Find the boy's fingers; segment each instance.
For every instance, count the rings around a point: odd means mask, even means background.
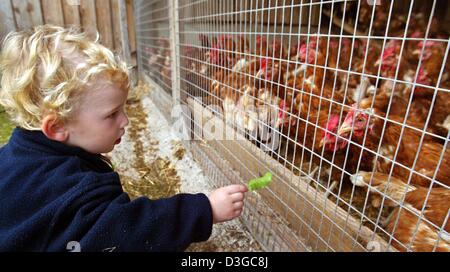
[[[244,203],[241,201],[233,203],[234,208],[236,209],[234,210],[241,210],[243,207]]]
[[[242,201],[243,201],[244,197],[244,194],[242,192],[238,192],[238,193],[231,194],[230,197],[233,203],[235,202]]]
[[[238,210],[234,211],[234,216],[236,217],[240,216],[240,215],[242,211],[243,210]]]
[[[239,192],[247,192],[248,190],[246,186],[242,185],[234,184],[236,185],[231,185],[227,186],[227,189],[229,194],[233,194]]]

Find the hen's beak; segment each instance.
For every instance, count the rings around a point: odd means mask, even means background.
[[[318,148],[322,148],[322,146],[323,146],[325,142],[325,138],[322,138],[319,144]]]
[[[420,56],[421,52],[421,49],[417,49],[413,51],[412,54],[416,56]]]
[[[322,148],[322,146],[326,144],[331,144],[329,143],[333,144],[335,143],[335,139],[331,138],[326,139],[325,137],[323,138],[322,138],[318,146],[318,148]]]
[[[381,59],[378,59],[374,64],[374,66],[379,66],[381,63]]]
[[[343,123],[339,129],[337,133],[337,135],[341,136],[347,134],[352,131],[352,127],[351,124]]]

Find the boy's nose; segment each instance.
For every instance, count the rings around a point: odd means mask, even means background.
[[[122,126],[121,126],[122,128],[126,127],[129,123],[129,121],[128,117],[124,112],[123,117]]]
[[[124,127],[125,127],[129,124],[129,120],[127,115],[125,115],[125,123]]]

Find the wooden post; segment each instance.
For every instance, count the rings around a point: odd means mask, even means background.
[[[114,50],[113,34],[112,30],[111,9],[110,0],[95,0],[96,5],[97,25],[100,35],[100,39],[102,44],[110,49]]]
[[[41,10],[40,1],[38,0],[13,0],[12,3],[16,21],[18,30],[29,29],[35,26],[43,24],[43,18]]]
[[[87,33],[88,37],[92,40],[95,40],[97,37],[98,31],[97,33],[97,28],[96,9],[94,0],[81,0],[80,3],[80,8],[81,22],[83,29],[83,31]]]
[[[180,67],[179,39],[179,23],[178,18],[179,20],[178,7],[178,0],[171,0],[169,7],[169,13],[170,35],[171,56],[172,62],[171,61],[172,69],[172,91],[173,105],[180,105],[180,79],[178,66]]]
[[[132,0],[126,0],[126,8],[127,16],[128,32],[129,40],[130,52],[131,54],[135,53],[136,49],[136,35],[134,19],[134,5]]]
[[[119,5],[122,0],[111,0],[111,18],[112,24],[113,42],[114,46],[113,48],[116,53],[118,53],[122,54],[123,45],[122,43],[121,24],[122,24],[120,16]]]
[[[43,15],[45,24],[51,24],[60,26],[64,26],[64,19],[62,5],[61,0],[41,0],[42,8]]]
[[[123,60],[125,60],[128,65],[132,64],[130,49],[130,42],[128,30],[127,12],[127,8],[126,4],[124,0],[113,0],[113,7],[115,6],[119,15],[118,18],[119,28],[119,37],[121,44],[121,52]],[[130,75],[131,85],[134,86],[137,84],[136,75],[135,71],[131,71]]]
[[[63,0],[63,4],[64,22],[66,27],[71,26],[81,26],[80,12],[79,7],[79,3],[73,3],[69,0]]]

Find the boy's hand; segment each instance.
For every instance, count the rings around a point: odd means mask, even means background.
[[[229,185],[231,186],[222,187],[212,192],[208,197],[212,208],[213,218],[213,223],[218,223],[226,221],[231,220],[237,217],[241,214],[244,203],[243,204],[244,197],[244,193],[248,191],[247,187],[243,185]]]

